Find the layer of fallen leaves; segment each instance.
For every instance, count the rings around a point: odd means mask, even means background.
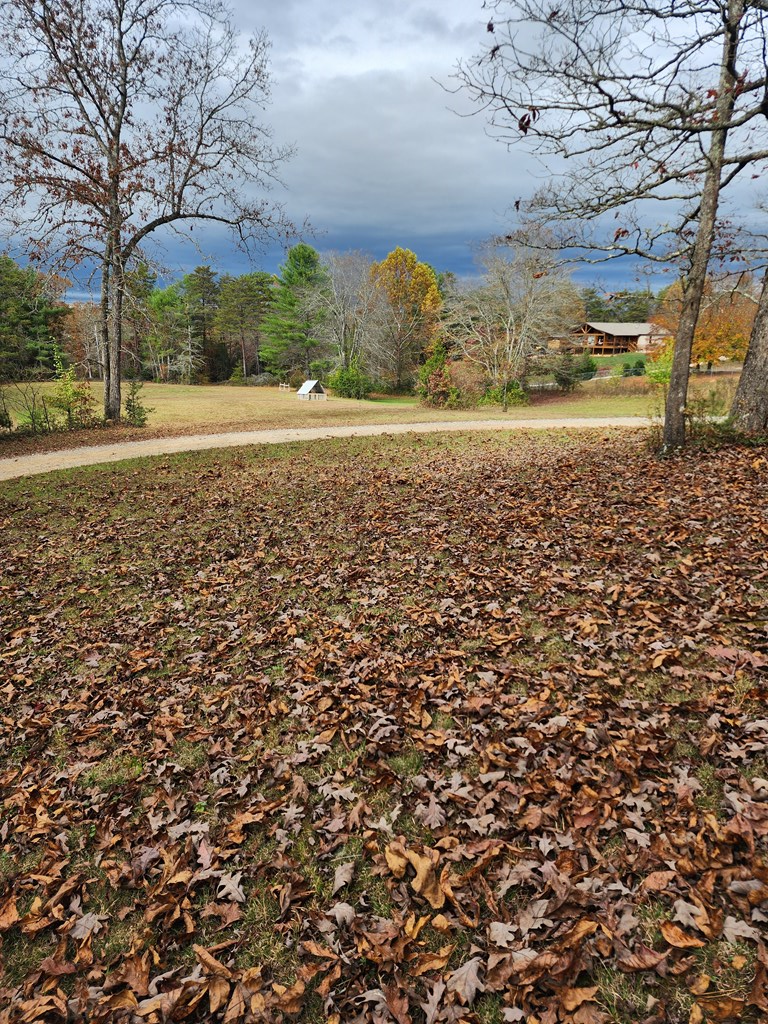
[[[0,1021],[116,1021],[557,1022],[764,1020],[768,1014],[766,928],[768,919],[767,460],[739,448],[656,462],[637,437],[575,435],[358,440],[155,461],[7,485],[0,494],[3,535],[0,766]]]

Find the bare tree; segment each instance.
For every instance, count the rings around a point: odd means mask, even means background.
[[[365,254],[359,251],[331,252],[324,255],[322,262],[325,273],[322,285],[308,293],[306,300],[320,316],[321,331],[324,337],[333,347],[338,365],[346,370],[356,363],[370,362],[370,358],[382,320],[381,295],[371,275],[372,260]]]
[[[260,117],[269,92],[266,36],[259,35],[245,46],[233,27],[227,9],[215,0],[15,0],[0,7],[0,37],[5,51],[0,63],[0,201],[14,216],[14,227],[27,229],[30,252],[68,264],[87,263],[100,274],[102,347],[105,353],[105,416],[120,419],[120,358],[126,271],[154,231],[188,222],[208,221],[228,225],[245,246],[283,227],[280,209],[253,194],[269,186],[286,151],[275,151]]]
[[[765,138],[765,16],[763,0],[691,0],[682,6],[674,0],[625,0],[596,4],[591,0],[579,0],[557,7],[544,0],[489,0],[491,43],[479,59],[459,68],[459,83],[487,113],[495,130],[508,142],[526,137],[536,151],[557,166],[572,167],[535,198],[536,218],[570,225],[560,236],[560,244],[592,253],[599,247],[605,259],[628,254],[664,261],[673,255],[685,262],[684,305],[677,337],[665,420],[664,443],[676,448],[685,440],[685,410],[691,347],[714,240],[721,191],[747,167],[768,156]],[[672,205],[674,212],[664,225],[654,228],[646,211],[660,202]],[[617,218],[608,231],[606,216]]]
[[[453,290],[446,299],[444,317],[446,339],[462,353],[463,357],[481,367],[489,383],[502,392],[505,407],[508,388],[515,380],[524,386],[530,359],[537,349],[546,348],[551,339],[565,335],[581,318],[581,301],[576,289],[565,274],[556,271],[551,260],[547,261],[540,255],[522,252],[509,258],[496,251],[484,258],[485,274],[480,285]]]

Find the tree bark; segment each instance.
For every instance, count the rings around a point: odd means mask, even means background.
[[[724,37],[716,111],[717,121],[722,127],[712,132],[706,172],[699,211],[696,236],[689,273],[685,283],[683,305],[673,353],[673,361],[666,404],[663,437],[663,450],[670,450],[684,446],[686,434],[685,414],[693,341],[706,279],[706,275],[714,238],[728,128],[735,105],[737,76],[736,61],[739,39],[739,27],[745,11],[744,0],[728,0],[727,29]]]
[[[109,251],[106,251],[102,265],[100,296],[100,320],[98,328],[100,339],[100,353],[102,376],[104,387],[104,417],[108,420],[112,420],[110,399],[112,372],[112,363],[110,357],[111,346],[110,341],[110,314],[111,262]]]
[[[731,417],[736,428],[750,434],[768,433],[768,270],[764,280],[758,308],[741,376],[731,410]]]
[[[122,327],[122,313],[125,281],[122,267],[116,261],[112,268],[110,293],[111,291],[109,344],[107,358],[109,369],[109,383],[105,382],[105,410],[106,418],[117,424],[121,418],[121,369]]]

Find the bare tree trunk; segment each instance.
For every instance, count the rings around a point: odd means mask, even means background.
[[[111,286],[110,271],[110,253],[106,252],[102,266],[100,297],[100,322],[98,328],[100,339],[99,349],[101,362],[102,377],[104,386],[104,415],[107,420],[112,419],[111,413],[110,398],[112,367],[110,356],[110,290]]]
[[[672,367],[666,401],[663,446],[665,450],[682,447],[685,442],[685,413],[690,372],[690,364],[695,331],[705,284],[710,251],[714,235],[715,218],[719,195],[719,170],[716,177],[714,170],[707,174],[697,237],[690,271],[685,283],[682,312],[675,338]],[[708,223],[704,223],[705,214],[704,209],[705,203],[709,208],[706,215]]]
[[[731,410],[734,426],[747,433],[759,434],[768,432],[768,272],[766,272],[757,313],[752,332],[741,376]]]
[[[109,384],[105,383],[105,411],[107,419],[117,423],[121,420],[121,367],[120,363],[122,343],[122,313],[124,293],[124,279],[122,267],[115,263],[112,269],[112,281],[111,326],[107,359],[109,367]]]
[[[740,23],[744,15],[744,0],[728,0],[727,29],[724,37],[716,111],[718,123],[724,127],[712,132],[708,162],[699,211],[696,236],[689,274],[685,286],[682,312],[674,346],[673,362],[666,404],[663,443],[664,451],[680,447],[685,443],[685,411],[694,336],[706,279],[707,269],[714,239],[727,135],[735,104],[737,75],[736,64]]]

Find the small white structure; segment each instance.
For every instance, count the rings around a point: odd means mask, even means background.
[[[327,394],[322,384],[316,380],[307,380],[299,389],[297,393],[297,398],[304,400],[327,400]]]

